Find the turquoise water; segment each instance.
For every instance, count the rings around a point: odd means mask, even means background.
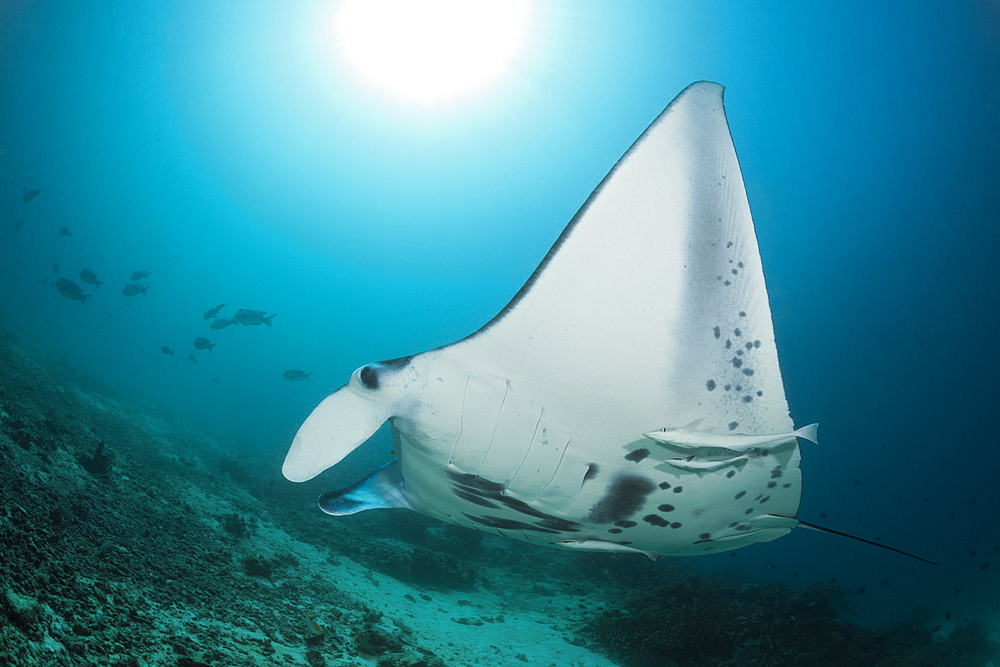
[[[998,257],[1000,12],[994,3],[910,3],[904,11],[860,3],[697,3],[548,3],[539,8],[524,54],[496,87],[439,108],[413,108],[366,87],[324,48],[316,27],[323,3],[10,3],[0,10],[0,313],[4,326],[26,334],[118,390],[241,437],[247,453],[283,451],[310,410],[363,363],[414,353],[461,338],[488,321],[520,287],[591,190],[665,105],[690,82],[706,78],[726,84],[727,111],[757,226],[789,403],[797,423],[821,422],[821,445],[804,445],[802,519],[904,548],[942,564],[935,569],[880,550],[805,531],[719,559],[698,561],[707,571],[739,565],[777,582],[830,580],[867,591],[858,604],[874,617],[905,616],[916,603],[958,616],[995,617],[1000,573],[996,444]],[[242,308],[277,313],[272,326],[209,329],[201,313],[224,302],[224,318]],[[347,483],[386,457],[391,445],[384,433],[331,479]],[[61,276],[93,293],[85,308],[54,289]],[[148,270],[148,294],[125,297],[120,292],[135,270]],[[315,373],[307,383],[282,379],[288,368]],[[95,291],[78,278],[88,268],[105,284]],[[217,344],[211,352],[192,347],[200,335]]]

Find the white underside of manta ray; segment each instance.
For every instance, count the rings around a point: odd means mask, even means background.
[[[619,161],[584,204],[525,285],[493,320],[462,341],[409,357],[364,366],[316,408],[296,434],[282,469],[289,481],[306,481],[338,462],[390,420],[397,459],[350,488],[320,496],[321,509],[336,516],[380,507],[407,507],[448,522],[541,545],[610,552],[637,551],[652,556],[716,553],[778,538],[795,528],[802,487],[798,436],[816,438],[813,426],[796,432],[790,418],[781,377],[761,259],[740,168],[725,115],[722,85],[699,81],[680,93]]]

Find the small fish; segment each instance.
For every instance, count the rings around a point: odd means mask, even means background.
[[[58,292],[66,298],[78,300],[86,307],[86,299],[93,295],[84,294],[79,286],[69,280],[64,278],[60,278],[55,285]]]
[[[149,276],[151,272],[145,271],[134,271],[131,275],[130,280],[134,282],[145,278]]]
[[[567,539],[549,543],[567,548],[588,551],[594,551],[624,553],[638,553],[643,554],[653,561],[657,560],[658,556],[657,551],[650,551],[642,550],[626,545],[595,539]]]
[[[312,372],[306,373],[300,370],[296,370],[286,370],[283,374],[283,378],[290,381],[305,380],[310,380],[310,376],[314,373]]]
[[[211,352],[215,344],[210,342],[207,338],[201,337],[197,337],[194,342],[194,346],[196,349],[203,350],[207,349]]]
[[[20,230],[23,224],[26,220],[26,218],[21,218],[23,219],[17,220],[15,221],[14,230],[16,231]]]
[[[316,621],[312,616],[309,611],[305,610],[304,613],[309,628],[315,636],[320,637],[323,635],[322,629]]]
[[[125,296],[133,296],[139,294],[145,294],[149,286],[140,285],[135,283],[129,283],[123,288],[122,293]]]
[[[195,358],[193,354],[189,354],[188,357],[189,361],[196,363],[198,362],[197,358]]]
[[[736,434],[718,434],[697,428],[703,420],[699,419],[682,427],[669,427],[643,434],[647,437],[658,442],[682,448],[722,448],[737,452],[745,452],[749,449],[796,438],[802,438],[818,444],[818,424],[812,424],[788,433],[758,435]]]
[[[54,260],[52,267],[52,271],[54,274],[58,274],[60,270],[59,265],[57,260]]]
[[[64,237],[69,237],[72,233],[66,226],[62,226],[59,230],[59,234]]]
[[[225,318],[217,319],[210,324],[210,328],[217,330],[223,329],[237,322],[233,319]]]
[[[41,192],[41,188],[33,189],[29,191],[26,187],[23,197],[23,202],[28,203],[34,198]]]
[[[175,351],[165,346],[164,346],[162,347],[161,348],[161,352],[164,354],[174,355]]]
[[[203,319],[211,319],[216,317],[219,312],[226,304],[224,303],[217,306],[206,311],[203,315]]]
[[[265,317],[265,311],[241,309],[232,317],[236,322],[245,326],[265,324],[271,327],[271,321],[275,315]]]
[[[79,275],[82,280],[86,282],[95,286],[95,288],[99,288],[103,282],[98,280],[97,276],[91,271],[87,269],[81,270]]]

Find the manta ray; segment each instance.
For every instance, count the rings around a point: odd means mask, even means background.
[[[377,508],[408,508],[447,522],[534,544],[587,551],[643,553],[650,557],[717,553],[779,538],[805,522],[796,519],[802,490],[800,439],[816,440],[816,425],[794,429],[784,390],[759,249],[743,179],[726,116],[721,84],[697,81],[680,93],[641,135],[587,199],[522,288],[492,320],[462,340],[415,355],[364,365],[353,373],[348,383],[323,400],[297,431],[281,470],[289,481],[305,481],[332,467],[389,421],[397,458],[352,486],[319,496],[320,509],[335,516]]]

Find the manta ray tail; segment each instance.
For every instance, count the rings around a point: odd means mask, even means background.
[[[891,551],[913,558],[922,562],[937,566],[938,564],[905,551],[873,541],[863,538],[813,524],[799,520],[799,525],[806,528],[839,536],[851,539]]]

